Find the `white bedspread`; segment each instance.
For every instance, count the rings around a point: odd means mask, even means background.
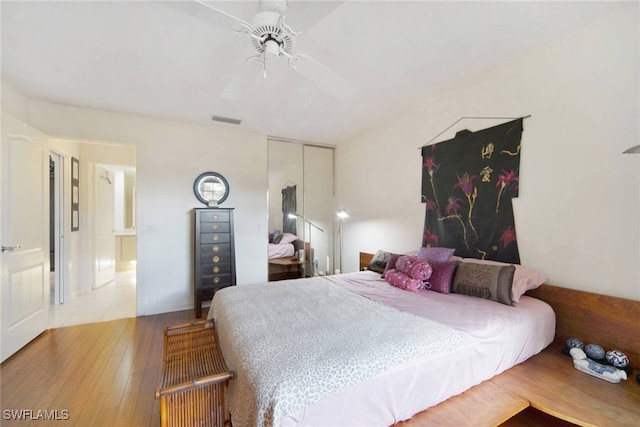
[[[293,416],[301,410],[329,396],[382,373],[398,364],[428,359],[434,355],[451,351],[459,347],[463,340],[463,334],[444,325],[368,300],[320,278],[308,280],[230,288],[218,292],[212,307],[224,356],[228,366],[237,371],[237,377],[229,386],[229,407],[233,415],[233,426],[264,426],[277,425],[283,416]]]
[[[279,244],[269,243],[268,248],[268,259],[284,258],[288,258],[293,257],[295,253],[295,249],[293,244],[289,243],[283,243]]]
[[[413,293],[390,286],[374,272],[359,272],[322,278],[300,279],[261,285],[249,285],[226,288],[216,293],[208,316],[215,318],[224,357],[229,367],[237,372],[237,378],[230,382],[228,398],[234,426],[250,425],[387,426],[408,418],[501,372],[539,352],[554,339],[555,315],[547,303],[523,296],[515,308],[492,301],[455,294],[444,295],[431,291]],[[444,344],[422,342],[415,336],[404,342],[397,337],[418,330],[438,340],[445,340]],[[355,375],[348,374],[359,362],[376,360],[379,351],[388,355],[374,368],[359,366]],[[415,340],[414,345],[426,348],[419,358],[404,344]],[[396,360],[389,364],[388,354],[397,355]],[[256,361],[248,362],[249,354],[257,355]],[[295,366],[304,368],[302,373],[294,371]],[[446,337],[445,331],[458,331]]]

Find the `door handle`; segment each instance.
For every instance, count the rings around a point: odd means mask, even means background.
[[[10,246],[6,246],[2,245],[1,247],[1,251],[2,253],[15,251],[21,247],[20,245]]]

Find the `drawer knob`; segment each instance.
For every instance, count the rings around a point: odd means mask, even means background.
[[[214,245],[213,248],[213,252],[218,252],[220,249],[221,248],[217,245]]]
[[[215,221],[216,220],[218,219],[218,215],[217,214],[213,214],[212,217]]]
[[[220,261],[220,257],[216,255],[216,256],[213,257],[213,262],[217,263],[218,262]]]
[[[218,228],[219,228],[217,223],[215,223],[212,225],[212,229],[214,230],[218,230]]]
[[[220,282],[220,278],[218,277],[214,277],[213,281],[215,282],[213,283],[217,283],[216,284]]]
[[[216,234],[214,234],[213,237],[213,241],[217,241],[219,240],[219,236]]]
[[[220,270],[221,269],[217,266],[214,266],[213,271],[214,273],[218,273]]]

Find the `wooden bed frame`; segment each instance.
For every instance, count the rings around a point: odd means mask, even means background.
[[[533,426],[603,426],[608,425],[637,426],[640,419],[640,385],[634,380],[640,366],[640,302],[544,284],[526,294],[547,302],[556,313],[555,342],[540,353],[502,373],[458,395],[415,415],[411,419],[395,425],[405,427],[422,427],[431,425],[448,426],[468,425],[471,419],[475,425],[510,427]],[[560,353],[568,337],[578,337],[586,343],[597,343],[606,350],[619,349],[630,358],[630,366],[636,369],[627,380],[617,384],[613,384],[583,373],[573,368],[571,358]],[[360,252],[360,269],[365,270],[374,254]]]
[[[565,288],[547,284],[543,284],[537,289],[525,294],[547,302],[556,313],[556,327],[555,342],[559,345],[564,345],[568,337],[579,337],[583,342],[599,344],[606,350],[618,349],[629,357],[631,366],[640,368],[640,301],[631,300]],[[371,253],[360,252],[360,271],[366,268],[373,256]]]

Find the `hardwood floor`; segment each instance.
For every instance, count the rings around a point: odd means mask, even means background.
[[[126,426],[159,426],[159,404],[155,397],[155,392],[160,376],[164,327],[194,320],[194,310],[176,312],[52,329],[47,331],[13,356],[0,365],[1,399],[0,425],[5,426]],[[22,415],[22,420],[11,419]]]

